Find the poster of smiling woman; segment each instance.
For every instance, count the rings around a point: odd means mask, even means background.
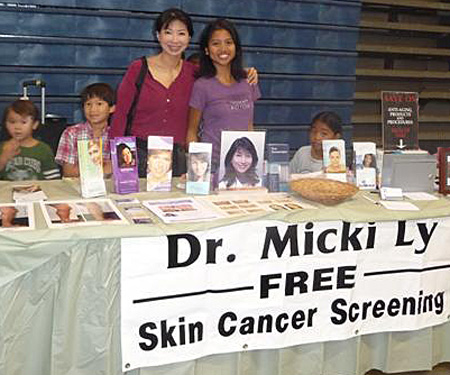
[[[223,131],[221,139],[220,166],[219,181],[219,190],[236,190],[245,189],[243,190],[262,188],[263,165],[265,138],[265,132],[255,131]]]

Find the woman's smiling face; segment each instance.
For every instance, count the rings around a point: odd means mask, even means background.
[[[248,150],[242,148],[238,148],[234,154],[231,160],[231,164],[236,172],[240,174],[243,174],[247,172],[251,166],[253,161],[253,158],[251,154]]]

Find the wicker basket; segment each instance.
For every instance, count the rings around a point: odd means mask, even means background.
[[[315,201],[327,205],[335,205],[353,196],[359,189],[355,185],[325,178],[303,178],[301,179],[291,181],[291,189],[299,194],[303,197],[312,201]]]

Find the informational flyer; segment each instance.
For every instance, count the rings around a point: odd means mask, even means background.
[[[418,134],[418,118],[419,96],[417,92],[402,92],[382,91],[382,129],[383,147],[385,151],[398,150],[412,150],[419,149]]]
[[[187,169],[186,192],[188,194],[199,194],[204,195],[209,194],[211,179],[211,163],[212,145],[211,143],[191,142],[189,145],[189,152],[187,156]]]
[[[377,167],[376,148],[376,144],[372,142],[353,142],[354,156],[355,165],[356,183],[359,188],[369,190],[377,188]]]
[[[115,192],[121,194],[126,194],[140,191],[139,190],[139,182],[137,162],[136,137],[117,137],[110,140],[111,158],[113,175],[114,187]]]
[[[106,195],[106,188],[103,176],[103,169],[102,142],[102,138],[92,138],[94,139],[78,140],[78,152],[81,188],[81,193],[84,198],[91,198]]]
[[[188,222],[216,219],[223,217],[220,213],[207,205],[201,203],[193,198],[178,198],[176,199],[152,200],[144,201],[143,204],[165,223],[171,223]]]
[[[149,136],[148,141],[147,176],[147,191],[171,191],[172,173],[172,163],[173,141],[173,137]]]
[[[316,209],[316,207],[310,204],[300,201],[286,193],[254,193],[248,194],[244,197],[238,193],[227,193],[229,194],[211,195],[199,198],[201,200],[210,204],[216,209],[220,210],[223,215],[229,217],[267,213],[278,211],[288,211],[308,209]]]

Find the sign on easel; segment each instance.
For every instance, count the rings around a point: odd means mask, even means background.
[[[419,97],[417,92],[398,92],[384,91],[381,93],[382,101],[382,120],[383,148],[388,151],[397,150],[412,150],[419,149],[418,136],[418,103]]]

